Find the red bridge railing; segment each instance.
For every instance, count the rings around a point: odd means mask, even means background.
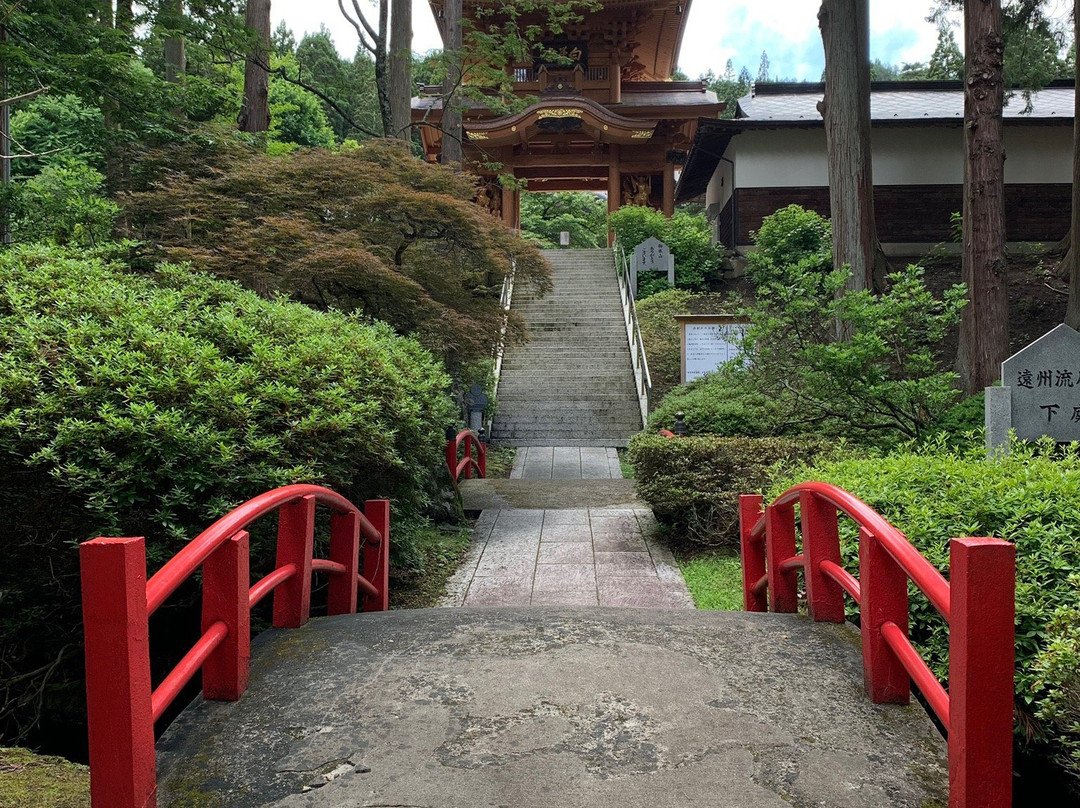
[[[459,482],[461,478],[472,479],[474,474],[479,478],[486,478],[486,447],[475,433],[470,430],[463,430],[447,442],[446,449],[446,460],[448,468],[455,483]]]
[[[797,573],[803,571],[807,606],[813,620],[839,623],[845,620],[845,593],[859,605],[865,688],[875,703],[908,703],[912,680],[948,732],[950,808],[1007,808],[1011,805],[1014,672],[1015,546],[993,538],[960,538],[951,540],[949,582],[888,521],[850,493],[826,483],[810,482],[793,487],[762,510],[762,497],[751,494],[739,497],[745,610],[751,611],[797,612],[798,606]],[[910,579],[925,595],[949,625],[949,689],[943,687],[908,639],[908,584]],[[838,514],[849,516],[859,527],[859,579],[841,567]],[[801,520],[802,553],[797,550],[795,506]]]
[[[184,687],[201,669],[203,697],[212,700],[237,700],[247,687],[250,652],[250,610],[273,592],[273,625],[278,628],[301,627],[309,618],[312,572],[328,573],[328,611],[330,615],[355,613],[359,590],[364,593],[363,611],[387,610],[390,506],[386,500],[367,501],[363,511],[332,490],[312,485],[292,485],[264,493],[227,514],[204,531],[147,581],[144,538],[98,538],[80,545],[91,777],[92,808],[154,808],[156,804],[156,767],[153,726]],[[174,591],[202,567],[202,637],[155,689],[151,684],[148,619]],[[276,510],[279,516],[275,571],[250,586],[248,526]],[[313,559],[316,504],[330,507],[330,559]]]

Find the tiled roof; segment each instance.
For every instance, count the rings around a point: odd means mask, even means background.
[[[936,85],[926,82],[898,83],[895,89],[885,89],[889,83],[875,83],[871,95],[871,117],[874,122],[897,121],[959,121],[963,119],[964,97],[962,85],[955,81]],[[750,122],[761,122],[821,124],[822,118],[816,106],[823,96],[823,87],[819,84],[763,86],[738,100],[738,118]],[[1058,86],[1054,84],[1030,95],[1030,110],[1023,94],[1017,90],[1008,100],[1003,112],[1005,119],[1049,121],[1053,120],[1072,121],[1074,113],[1074,89],[1070,86]]]

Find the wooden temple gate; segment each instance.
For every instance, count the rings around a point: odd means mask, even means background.
[[[691,0],[604,0],[602,8],[543,43],[548,58],[509,67],[514,94],[531,102],[521,111],[501,116],[474,99],[453,99],[463,108],[464,160],[483,179],[478,200],[511,227],[519,227],[520,190],[504,186],[487,164],[500,164],[499,174],[511,175],[530,191],[591,191],[607,193],[609,213],[625,205],[650,205],[670,215],[674,212],[676,172],[681,168],[701,117],[717,118],[723,107],[701,81],[672,81]],[[425,154],[430,161],[439,161],[441,150],[442,87],[430,87],[413,101],[413,121],[429,124],[420,128]],[[463,0],[463,18],[474,21],[485,0]],[[430,0],[437,19],[441,19],[444,0]],[[542,22],[524,17],[521,26]]]

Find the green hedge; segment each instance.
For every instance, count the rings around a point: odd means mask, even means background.
[[[641,432],[631,442],[629,452],[635,475],[636,492],[662,520],[671,526],[673,538],[703,545],[736,545],[738,541],[738,494],[762,492],[770,480],[770,470],[776,463],[813,460],[828,451],[834,443],[816,438],[756,438],[712,436],[669,438]]]
[[[267,301],[234,285],[172,265],[141,277],[72,251],[38,246],[0,252],[0,473],[5,482],[0,495],[6,526],[0,584],[4,605],[0,623],[0,657],[20,671],[33,670],[79,640],[77,543],[97,535],[146,536],[150,565],[154,568],[225,511],[268,489],[293,482],[324,483],[357,502],[376,497],[391,498],[395,525],[392,544],[396,564],[408,566],[418,555],[411,535],[444,497],[443,438],[452,414],[447,377],[438,362],[414,340],[399,337],[387,326],[280,301]],[[252,566],[272,564],[272,529],[252,534]],[[22,729],[21,718],[0,712],[0,732]]]
[[[749,372],[733,364],[729,364],[710,374],[675,388],[664,397],[649,418],[649,430],[673,429],[677,412],[683,412],[688,434],[725,436],[762,437],[790,434],[796,431],[796,427],[788,422],[786,403],[783,399],[759,392]]]
[[[1075,777],[1080,777],[1080,557],[1080,455],[1075,448],[1061,452],[1050,447],[1014,446],[1011,456],[987,459],[983,451],[948,449],[942,443],[912,451],[902,451],[880,457],[833,460],[786,470],[777,476],[769,492],[773,498],[794,483],[812,479],[833,483],[857,495],[894,524],[941,571],[947,575],[949,539],[964,536],[995,536],[1014,542],[1017,548],[1016,641],[1017,656],[1016,701],[1023,718],[1017,728],[1020,743],[1034,754],[1048,754]],[[912,595],[911,637],[939,677],[947,676],[947,627],[922,595]],[[848,519],[843,521],[842,546],[847,569],[857,570],[857,536]]]

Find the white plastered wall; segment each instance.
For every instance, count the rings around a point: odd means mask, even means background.
[[[708,204],[726,204],[735,183],[741,188],[822,187],[829,183],[824,129],[785,129],[747,132],[733,139],[725,156],[736,161],[735,177],[729,163],[720,161],[708,189]],[[907,128],[880,128],[873,132],[874,180],[877,185],[960,185],[963,181],[963,154],[962,131],[959,127],[926,126]],[[1006,184],[1071,183],[1072,128],[1067,126],[1011,126],[1005,128],[1006,162]]]

